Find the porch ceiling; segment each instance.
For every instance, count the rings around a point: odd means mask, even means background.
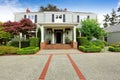
[[[78,23],[39,23],[40,27],[42,24],[42,26],[47,27],[73,27],[78,25]]]

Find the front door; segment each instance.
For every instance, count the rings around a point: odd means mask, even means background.
[[[62,31],[56,31],[56,43],[62,43]]]

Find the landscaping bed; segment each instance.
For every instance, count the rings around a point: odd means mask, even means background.
[[[18,48],[10,46],[0,46],[0,55],[11,54],[16,54],[16,53],[18,49]]]
[[[77,39],[79,45],[78,48],[80,51],[87,52],[101,52],[104,47],[105,47],[106,43],[106,42],[99,40],[88,41],[86,37],[82,37]]]
[[[20,55],[29,54],[33,54],[37,52],[38,50],[39,52],[39,47],[30,47],[22,48],[20,49],[15,47],[9,46],[0,46],[0,55]]]
[[[120,52],[120,43],[117,43],[110,45],[108,50],[112,52]]]

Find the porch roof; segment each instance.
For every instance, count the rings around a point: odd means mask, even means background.
[[[78,23],[37,23],[41,26],[48,27],[73,27],[78,25]]]

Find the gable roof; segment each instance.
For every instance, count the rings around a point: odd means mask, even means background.
[[[120,32],[120,24],[116,24],[118,25],[113,25],[103,29],[105,30],[105,31],[110,33],[115,32]]]

